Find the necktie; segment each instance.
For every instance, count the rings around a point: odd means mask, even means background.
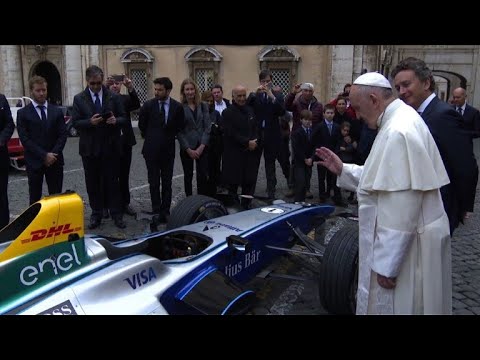
[[[94,105],[95,103],[95,109],[96,113],[101,114],[102,110],[101,102],[100,101],[99,95],[100,94],[96,93],[93,95],[95,96],[95,100]]]
[[[458,107],[457,110],[460,115],[463,115],[462,110],[462,108],[460,107]]]
[[[267,94],[265,93],[263,93],[262,98],[262,102],[266,104],[268,101]]]
[[[331,135],[332,133],[332,124],[330,123],[328,123],[329,134]]]
[[[309,128],[306,129],[307,138],[310,142],[311,134],[311,129]]]
[[[42,122],[46,122],[47,119],[45,111],[45,106],[43,105],[39,105],[38,108],[40,109]]]
[[[161,104],[160,109],[161,117],[163,124],[167,125],[166,124],[167,122],[165,108],[165,102],[161,101],[160,104]]]

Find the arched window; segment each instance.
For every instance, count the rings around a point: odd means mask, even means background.
[[[199,87],[200,92],[211,89],[213,85],[218,82],[218,75],[220,66],[223,56],[214,48],[206,46],[200,46],[192,49],[187,52],[184,57],[187,62],[189,71],[189,76],[196,82]]]
[[[153,96],[152,83],[153,79],[151,79],[152,75],[154,57],[147,50],[139,48],[132,49],[129,49],[124,52],[121,57],[121,61],[124,65],[125,69],[125,73],[132,81],[135,89],[139,97],[140,103],[142,104],[147,100]]]
[[[281,87],[284,94],[287,95],[297,81],[298,63],[300,59],[299,53],[294,49],[292,49],[287,46],[277,45],[268,46],[261,50],[257,55],[261,70],[266,69],[270,70],[273,84]]]

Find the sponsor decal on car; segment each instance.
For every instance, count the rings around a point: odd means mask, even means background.
[[[221,226],[234,231],[239,232],[243,231],[243,230],[233,226],[226,224],[217,222],[213,220],[208,220],[203,223],[208,224],[214,225],[215,224],[219,226]],[[209,229],[205,229],[202,231],[206,231],[210,229],[217,228],[219,227],[211,226],[210,225]]]
[[[80,268],[89,264],[91,260],[86,251],[84,240],[69,242],[62,242],[51,245],[15,258],[10,261],[3,264],[0,268],[0,277],[2,280],[2,290],[0,293],[0,313],[5,305],[8,307],[9,301],[13,301],[27,294],[34,294],[35,290],[49,283],[61,281],[61,277],[69,274]]]
[[[229,264],[225,266],[225,274],[230,277],[232,277],[236,275],[250,266],[258,262],[260,258],[260,256],[261,250],[257,250],[253,249],[252,251],[245,253],[244,259],[239,261],[238,262],[233,264]]]
[[[67,300],[63,302],[43,311],[37,314],[38,315],[77,315],[77,313],[74,308],[74,307],[70,301],[71,300]]]
[[[140,286],[144,285],[157,278],[157,277],[153,268],[154,267],[149,267],[149,270],[145,269],[132,275],[132,276],[124,279],[130,286],[133,290],[137,289],[137,287],[142,287]]]
[[[76,265],[82,265],[73,242],[71,245],[71,252],[67,250],[55,256],[55,255],[43,259],[36,264],[26,266],[21,269],[19,277],[22,284],[28,286],[35,284],[38,280],[42,273],[46,273],[48,276],[53,274],[57,275],[62,272],[66,272],[72,269]]]
[[[29,238],[23,239],[21,241],[22,244],[25,244],[31,242],[40,240],[45,238],[49,238],[53,236],[58,236],[62,234],[67,234],[81,230],[81,227],[78,227],[70,229],[72,223],[67,223],[69,224],[60,225],[56,227],[51,227],[48,229],[41,229],[32,231]]]

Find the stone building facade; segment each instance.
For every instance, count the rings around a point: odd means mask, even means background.
[[[286,94],[297,82],[312,82],[315,86],[315,96],[324,104],[342,91],[344,84],[349,83],[364,71],[378,71],[388,76],[392,68],[402,59],[408,56],[415,56],[425,60],[436,76],[437,94],[446,101],[453,89],[461,85],[467,89],[468,103],[480,108],[480,90],[479,55],[479,45],[263,45],[244,46],[221,45],[0,45],[0,91],[10,97],[29,95],[28,80],[32,75],[42,75],[47,79],[50,102],[71,106],[74,95],[86,88],[85,69],[91,65],[99,65],[106,74],[127,74],[133,81],[142,101],[153,97],[153,79],[163,76],[169,76],[173,83],[172,97],[179,99],[179,86],[184,78],[193,77],[203,91],[216,83],[222,84],[225,97],[230,98],[232,86],[241,83],[251,90],[258,85],[258,74],[261,69],[271,69],[275,84],[281,86]]]

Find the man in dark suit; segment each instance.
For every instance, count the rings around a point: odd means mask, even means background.
[[[66,143],[68,134],[67,133],[63,112],[57,106],[47,103],[47,82],[42,76],[33,76],[29,81],[29,86],[33,102],[23,108],[18,110],[17,117],[17,127],[20,140],[25,148],[25,158],[29,189],[29,195],[30,205],[41,199],[42,194],[43,178],[45,177],[50,195],[62,192],[64,159],[62,152]]]
[[[0,229],[1,229],[8,224],[10,220],[8,198],[8,177],[10,162],[7,145],[14,131],[15,126],[13,120],[9,104],[6,98],[3,94],[0,94]]]
[[[480,137],[480,114],[479,110],[466,103],[467,94],[466,96],[466,90],[460,87],[454,90],[452,94],[453,105],[457,112],[464,116],[463,117],[466,129],[472,134],[472,138],[476,138]]]
[[[430,70],[422,60],[411,57],[403,60],[393,69],[392,74],[400,99],[418,111],[429,128],[441,155],[450,180],[450,184],[443,186],[441,192],[443,203],[450,222],[450,232],[453,236],[454,229],[464,220],[467,212],[473,212],[474,202],[478,177],[478,169],[472,146],[471,135],[465,129],[463,120],[460,114],[447,103],[439,99],[434,93],[435,81]]]
[[[259,80],[260,84],[257,88],[255,92],[250,93],[247,99],[247,105],[253,108],[260,136],[258,143],[260,154],[263,152],[265,165],[265,170],[267,181],[267,195],[269,199],[274,199],[275,195],[277,180],[276,178],[275,163],[279,159],[281,140],[282,141],[279,117],[285,114],[284,99],[282,92],[272,92],[273,86],[270,70],[262,70],[259,75]],[[289,173],[283,173],[288,184]]]
[[[158,223],[167,222],[170,211],[172,196],[172,182],[175,154],[175,137],[185,126],[184,110],[182,105],[177,101],[170,97],[170,94],[173,86],[171,80],[167,77],[162,77],[154,80],[154,87],[155,97],[144,103],[140,110],[138,126],[142,136],[145,139],[142,151],[147,167],[152,207],[154,215],[153,220]],[[160,178],[162,183],[161,198],[160,195]]]
[[[92,65],[86,69],[86,80],[88,84],[85,90],[75,96],[73,103],[73,125],[80,133],[79,146],[79,154],[81,155],[85,174],[86,185],[92,212],[89,226],[90,230],[98,227],[101,223],[104,204],[104,181],[106,186],[109,210],[116,226],[120,228],[126,228],[120,204],[119,173],[121,146],[120,131],[126,121],[125,113],[121,98],[103,85],[104,75],[102,70],[98,66]]]
[[[132,80],[125,76],[122,81],[118,81],[112,78],[109,89],[121,97],[126,113],[126,121],[121,130],[121,143],[122,149],[120,157],[120,163],[119,182],[121,198],[120,203],[121,208],[124,213],[129,215],[134,216],[136,213],[130,205],[129,177],[132,157],[132,148],[136,143],[136,141],[132,126],[131,117],[131,112],[140,108],[140,100],[134,88]],[[127,88],[129,94],[120,94],[122,84]]]

